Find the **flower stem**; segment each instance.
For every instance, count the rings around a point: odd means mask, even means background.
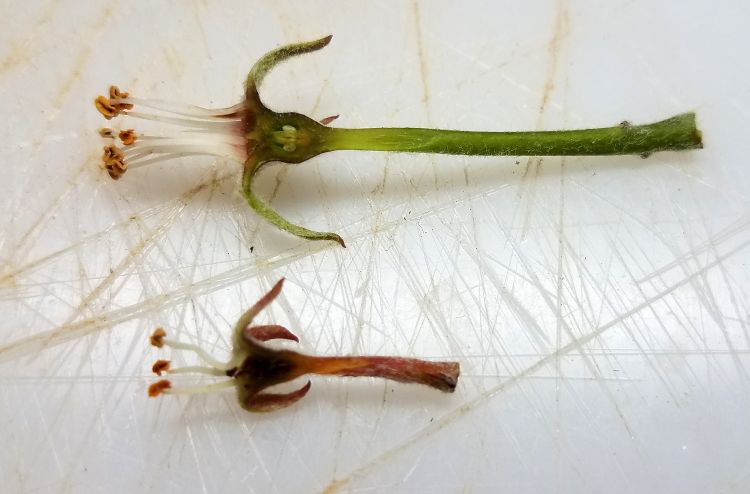
[[[320,375],[331,375],[355,377],[379,377],[406,383],[413,383],[426,385],[447,392],[453,392],[456,386],[459,374],[459,364],[455,362],[434,362],[411,358],[370,356],[342,357],[314,357],[306,356],[305,363],[306,371]]]
[[[645,156],[657,151],[694,149],[702,147],[701,133],[696,127],[694,113],[684,113],[659,122],[645,125],[632,125],[626,122],[614,127],[576,130],[508,132],[463,131],[419,128],[369,128],[355,129],[327,128],[328,132],[321,135],[321,152],[337,150],[360,150],[471,155],[554,156],[614,155],[639,154]]]

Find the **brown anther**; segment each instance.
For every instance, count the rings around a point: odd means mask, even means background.
[[[102,156],[102,167],[107,171],[111,178],[118,180],[127,170],[127,165],[123,154],[115,145],[108,145],[103,148],[104,152]]]
[[[109,89],[109,96],[111,100],[115,100],[124,99],[129,97],[129,92],[121,92],[117,86],[112,85]],[[115,102],[114,105],[118,113],[125,110],[129,110],[133,108],[132,104],[123,103]]]
[[[117,108],[112,104],[110,100],[103,96],[98,96],[95,100],[95,106],[98,111],[108,120],[109,120],[118,115],[119,112]]]
[[[107,171],[109,175],[112,179],[117,180],[127,171],[127,163],[120,161],[114,161],[107,163],[105,163],[104,167]]]
[[[113,145],[108,145],[103,148],[104,152],[101,159],[105,162],[109,161],[113,159],[123,159],[124,157],[122,153],[117,146]]]
[[[127,146],[131,145],[135,143],[137,139],[137,135],[133,129],[126,130],[120,131],[118,136],[122,143]]]
[[[166,336],[166,333],[164,329],[158,326],[150,337],[150,341],[151,345],[156,346],[154,347],[160,348],[164,345],[163,341]]]
[[[120,112],[132,109],[134,105],[120,102],[121,99],[127,98],[129,94],[125,92],[121,92],[116,86],[111,86],[109,90],[109,98],[102,96],[98,96],[95,100],[95,105],[98,111],[108,120],[118,116]]]
[[[123,103],[116,103],[115,106],[118,112],[118,113],[123,111],[130,110],[135,106],[133,104]]]
[[[166,360],[158,360],[153,364],[152,369],[152,371],[159,376],[161,376],[162,372],[165,372],[169,370],[170,366],[170,361]]]
[[[121,92],[117,86],[113,85],[111,85],[109,89],[109,97],[112,99],[127,98],[130,94],[126,92]]]
[[[113,130],[111,128],[103,127],[99,129],[99,135],[104,138],[107,138],[114,139],[115,137]]]
[[[149,386],[148,391],[148,397],[156,397],[158,396],[167,390],[171,388],[171,382],[168,380],[161,380]]]

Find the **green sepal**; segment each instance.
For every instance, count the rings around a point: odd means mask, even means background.
[[[243,194],[251,208],[259,215],[272,224],[281,229],[293,235],[309,240],[330,240],[336,242],[345,248],[345,243],[341,236],[332,232],[321,232],[308,229],[299,225],[293,224],[282,216],[254,194],[252,190],[253,179],[261,164],[257,163],[247,163],[243,176]]]

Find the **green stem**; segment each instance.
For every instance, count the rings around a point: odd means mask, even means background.
[[[417,128],[374,128],[352,129],[331,128],[321,136],[320,151],[347,150],[360,150],[448,154],[455,155],[565,156],[639,154],[645,156],[657,151],[694,149],[702,147],[701,133],[696,127],[694,113],[684,113],[656,123],[635,126],[625,122],[615,127],[575,130],[516,132],[461,131]]]

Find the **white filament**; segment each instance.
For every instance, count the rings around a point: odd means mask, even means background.
[[[209,109],[193,105],[189,105],[175,102],[129,97],[111,100],[113,104],[130,104],[147,107],[158,110],[180,115],[198,117],[209,118],[222,117],[228,115],[232,115],[243,109],[244,105],[241,103],[230,107],[218,109]]]
[[[228,380],[201,386],[195,386],[180,388],[170,388],[163,391],[164,394],[181,395],[189,395],[209,393],[221,390],[236,385],[233,379]]]
[[[219,370],[225,371],[228,369],[227,364],[216,359],[209,354],[197,345],[164,338],[162,341],[163,344],[174,349],[191,351],[193,352],[206,363]]]
[[[166,373],[171,374],[192,374],[192,373],[209,375],[214,376],[222,376],[226,377],[226,371],[212,367],[198,366],[185,366],[185,367],[170,369],[166,370]]]
[[[151,114],[134,111],[123,111],[122,113],[129,116],[146,120],[156,121],[191,127],[201,128],[215,130],[219,130],[223,129],[230,130],[236,126],[239,121],[223,119],[218,120],[210,120],[190,119]]]
[[[178,116],[173,116],[157,113],[123,110],[121,114],[136,118],[179,126],[184,129],[172,136],[160,136],[137,133],[135,142],[120,149],[129,168],[135,168],[158,162],[186,156],[209,155],[231,159],[243,163],[246,158],[246,139],[241,132],[241,117],[239,113],[245,106],[241,103],[228,108],[210,109],[173,102],[128,97],[111,99],[113,104],[131,104]]]

